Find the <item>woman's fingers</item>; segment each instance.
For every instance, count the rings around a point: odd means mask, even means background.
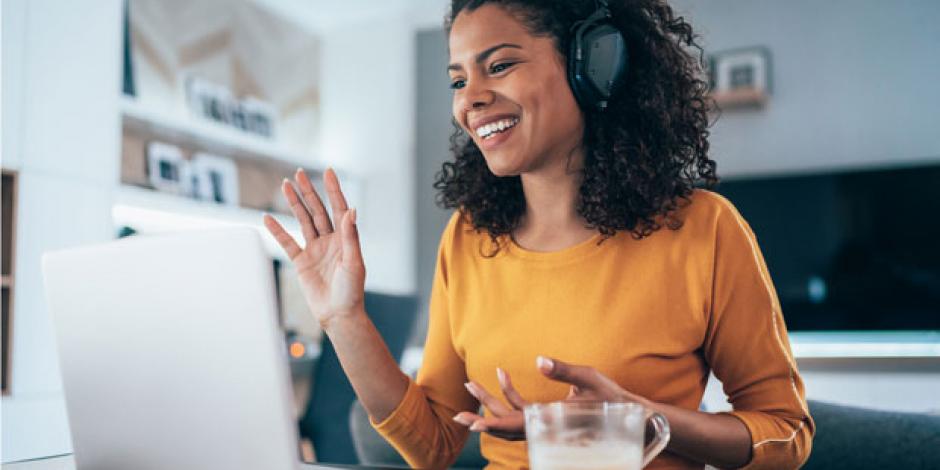
[[[290,234],[288,234],[278,221],[274,217],[269,214],[263,214],[263,221],[266,227],[291,260],[295,259],[302,251],[302,250]]]
[[[348,208],[347,203],[343,194],[337,177],[333,169],[329,167],[324,174],[324,184],[331,207],[334,219],[341,219],[347,210]]]
[[[459,423],[469,427],[478,420],[482,420],[484,418],[477,414],[469,412],[463,411],[454,416],[453,420]]]
[[[596,369],[589,366],[568,364],[560,361],[539,356],[537,360],[537,366],[542,373],[551,379],[571,385],[567,399],[582,400],[617,401],[638,401],[638,397],[625,390],[617,383]]]
[[[524,414],[517,410],[508,415],[502,416],[489,416],[475,422],[469,429],[476,431],[483,431],[491,433],[501,433],[504,435],[520,435],[524,436],[525,426]]]
[[[599,388],[602,380],[596,370],[591,367],[574,365],[568,364],[558,360],[539,356],[536,361],[537,368],[545,375],[551,379],[567,383],[578,387],[579,389],[590,390]]]
[[[470,394],[474,396],[479,402],[493,413],[501,416],[509,413],[513,410],[505,405],[497,398],[489,393],[480,385],[472,381],[465,383],[465,386]]]
[[[514,411],[509,415],[499,417],[495,416],[485,417],[469,412],[461,412],[454,416],[453,420],[467,427],[472,431],[479,432],[484,432],[503,439],[512,440],[520,440],[525,439],[524,416],[521,411]]]
[[[497,376],[503,393],[507,400],[515,409],[520,410],[528,404],[514,388],[508,374],[500,368],[497,368]]]
[[[286,177],[282,182],[281,189],[290,206],[292,212],[300,224],[303,235],[307,243],[314,241],[318,236],[315,226],[308,210],[300,199],[292,183]]]
[[[299,167],[295,173],[295,179],[297,182],[304,201],[312,214],[314,224],[318,234],[323,235],[328,234],[333,232],[333,224],[320,197],[306,173]]]
[[[525,440],[524,416],[517,410],[513,415],[501,417],[483,417],[467,413],[468,416],[460,416],[465,414],[462,413],[455,417],[454,420],[468,427],[469,430],[475,432],[485,432],[496,437],[508,440]]]
[[[364,265],[362,256],[358,230],[356,223],[356,210],[354,207],[346,213],[340,222],[342,225],[341,235],[343,248],[342,259],[343,264],[348,270],[352,270]]]

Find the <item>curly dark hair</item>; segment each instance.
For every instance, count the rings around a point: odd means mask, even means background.
[[[712,188],[717,184],[716,163],[708,157],[709,115],[715,104],[707,95],[708,87],[703,70],[703,51],[690,25],[663,0],[615,0],[610,2],[613,23],[624,35],[630,55],[630,64],[624,84],[611,98],[605,111],[581,109],[585,118],[583,176],[576,209],[592,228],[603,234],[602,242],[619,231],[629,231],[634,238],[641,239],[666,226],[676,231],[682,224],[675,213],[687,204],[696,185]],[[453,121],[455,129],[449,140],[455,160],[444,164],[435,181],[438,205],[447,209],[458,209],[477,231],[487,230],[494,244],[493,257],[499,250],[500,238],[517,228],[525,209],[521,178],[517,176],[498,177],[490,171],[477,144]],[[516,17],[532,34],[550,37],[567,64],[571,26],[577,21],[588,17],[595,9],[595,0],[452,0],[450,12],[445,20],[448,37],[455,18],[463,11],[472,11],[487,3],[498,4]]]

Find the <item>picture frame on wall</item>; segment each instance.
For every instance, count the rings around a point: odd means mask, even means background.
[[[147,143],[147,165],[149,182],[157,190],[173,194],[186,196],[190,194],[191,182],[189,163],[185,158],[183,152],[178,146],[158,141],[152,141]]]
[[[237,165],[232,159],[201,152],[193,155],[190,165],[191,169],[192,193],[193,197],[197,199],[236,207],[239,203],[239,178]]]
[[[236,97],[229,88],[211,82],[196,76],[185,76],[181,81],[185,86],[186,101],[191,111],[201,118],[232,127],[244,132],[270,139],[275,138],[275,131],[277,120],[277,110],[271,103],[252,96],[241,98]]]
[[[770,95],[772,81],[771,55],[768,48],[761,46],[756,46],[718,52],[709,55],[709,76],[711,88],[711,96],[722,109],[739,108],[761,108],[767,105]]]

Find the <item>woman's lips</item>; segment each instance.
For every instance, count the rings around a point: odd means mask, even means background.
[[[508,128],[501,132],[498,132],[487,138],[481,139],[480,146],[482,150],[491,150],[503,144],[512,134],[518,126],[517,124],[509,128]]]

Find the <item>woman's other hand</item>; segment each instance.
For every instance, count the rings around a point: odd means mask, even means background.
[[[523,409],[528,403],[513,387],[510,376],[500,369],[496,369],[502,393],[509,405],[505,404],[474,381],[466,383],[467,390],[491,413],[486,417],[468,412],[459,413],[452,419],[469,427],[471,431],[486,432],[497,437],[509,440],[525,440],[525,423]],[[588,366],[568,364],[560,361],[539,356],[535,365],[546,378],[570,384],[570,389],[565,401],[632,401],[647,405],[648,401],[623,389],[612,380],[592,367]]]
[[[271,215],[265,214],[263,223],[283,249],[296,268],[301,288],[309,308],[322,327],[338,316],[349,315],[362,310],[364,298],[365,269],[355,220],[356,216],[355,209],[349,209],[334,170],[328,169],[324,174],[324,183],[333,215],[332,221],[323,203],[305,172],[299,168],[294,176],[296,188],[286,177],[280,186],[294,216],[300,224],[305,243],[302,248]]]
[[[479,384],[473,381],[465,383],[468,392],[472,395],[490,412],[491,416],[485,417],[469,412],[461,412],[454,416],[453,420],[467,426],[471,431],[480,432],[485,432],[500,438],[510,440],[525,440],[525,426],[523,408],[528,404],[514,388],[510,376],[501,369],[497,369],[497,376],[503,394],[510,406],[508,406],[487,391]]]
[[[645,405],[649,402],[641,397],[625,390],[610,378],[590,366],[568,364],[558,360],[539,356],[536,361],[537,367],[543,375],[553,380],[570,384],[569,393],[565,400],[578,401],[596,401],[619,402],[627,401],[640,403]]]

